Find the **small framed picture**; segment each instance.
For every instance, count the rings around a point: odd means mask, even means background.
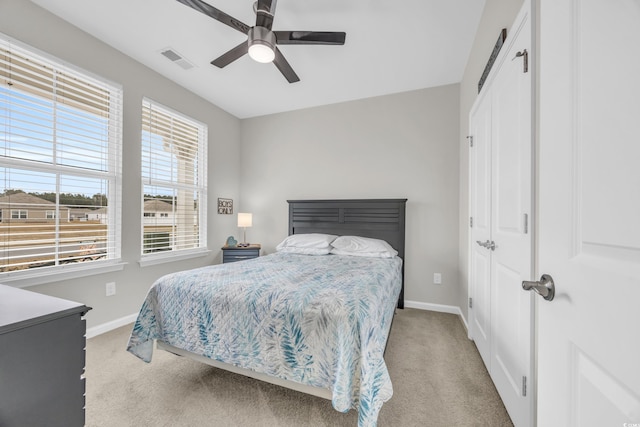
[[[231,199],[222,198],[218,198],[218,214],[233,214],[233,200]]]

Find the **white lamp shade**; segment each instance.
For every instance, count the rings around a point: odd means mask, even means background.
[[[250,213],[238,213],[238,227],[251,227],[252,225],[252,214]]]

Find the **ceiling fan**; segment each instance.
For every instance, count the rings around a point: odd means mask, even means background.
[[[256,14],[256,25],[251,27],[232,17],[201,0],[176,0],[247,35],[249,39],[215,59],[210,63],[220,68],[224,67],[247,53],[254,60],[265,63],[273,62],[290,84],[300,80],[276,45],[343,45],[346,37],[346,32],[287,31],[272,31],[276,0],[257,0],[254,4],[254,10]]]

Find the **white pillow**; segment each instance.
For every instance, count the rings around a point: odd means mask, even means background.
[[[297,234],[291,235],[284,239],[276,248],[276,251],[286,247],[327,249],[327,254],[331,247],[331,242],[338,236],[318,233],[310,233],[308,234]]]
[[[278,249],[277,248],[277,252],[282,253],[288,253],[308,255],[326,255],[330,253],[330,248],[316,248],[294,247],[283,247]]]
[[[343,254],[355,254],[360,253],[369,254],[363,256],[373,256],[371,254],[380,254],[384,257],[392,257],[397,255],[397,251],[384,240],[357,236],[340,236],[334,240],[331,244],[332,247],[338,250]]]
[[[387,252],[389,251],[377,252],[361,252],[347,251],[335,248],[332,248],[330,253],[336,255],[343,255],[363,257],[384,258],[391,258],[395,257],[397,253]]]

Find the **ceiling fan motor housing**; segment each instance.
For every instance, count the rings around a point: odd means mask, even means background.
[[[274,60],[276,45],[276,38],[273,32],[264,27],[258,26],[253,26],[248,33],[248,47],[250,56],[255,60],[261,62],[270,62]]]

